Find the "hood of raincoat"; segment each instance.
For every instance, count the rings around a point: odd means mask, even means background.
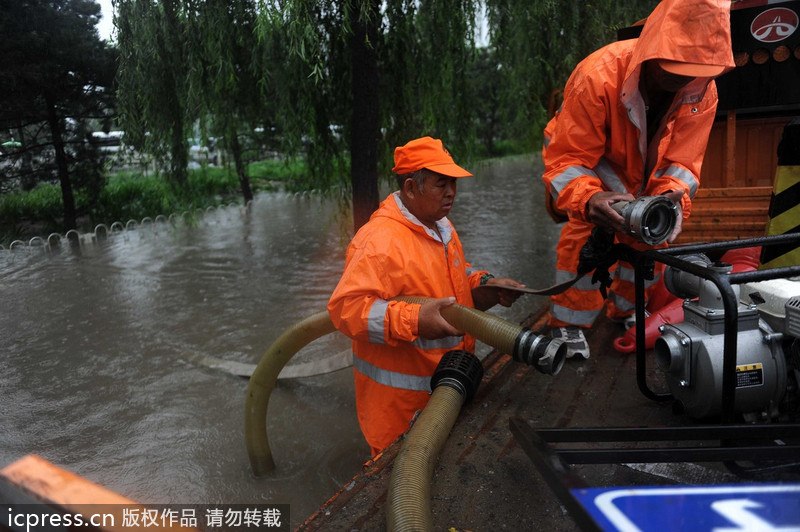
[[[647,18],[637,43],[628,71],[628,76],[645,61],[658,59],[718,66],[723,67],[725,72],[735,67],[731,44],[730,15],[730,0],[662,0]]]

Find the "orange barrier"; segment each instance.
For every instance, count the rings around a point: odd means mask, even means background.
[[[85,517],[84,524],[88,526],[90,516],[95,515],[103,518],[96,523],[91,523],[91,529],[107,532],[130,532],[141,528],[148,530],[179,530],[199,532],[197,528],[178,526],[155,526],[149,527],[124,526],[124,510],[142,512],[147,507],[63,469],[35,455],[28,455],[0,470],[0,508],[5,504],[15,507],[23,508],[27,505],[41,505],[53,511],[44,516],[52,519],[57,515],[64,514],[61,525],[67,524],[67,515],[80,515]],[[102,516],[98,515],[98,508],[102,508]],[[10,523],[13,530],[18,523]],[[12,514],[9,508],[9,515],[4,517],[11,518]]]

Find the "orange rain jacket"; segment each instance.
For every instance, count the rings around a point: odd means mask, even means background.
[[[356,404],[360,426],[375,455],[408,429],[414,414],[426,405],[430,395],[430,378],[443,354],[452,349],[474,350],[475,340],[469,336],[427,340],[418,336],[418,318],[420,305],[389,300],[397,296],[455,297],[458,304],[474,307],[471,289],[477,286],[484,271],[473,270],[465,260],[461,243],[453,226],[446,217],[436,223],[442,238],[419,222],[402,204],[397,191],[383,201],[367,223],[357,233],[348,247],[343,275],[328,304],[328,310],[334,326],[353,340]]]
[[[585,220],[585,207],[591,194],[603,190],[632,193],[636,196],[661,194],[682,188],[686,191],[682,201],[684,217],[689,215],[692,197],[697,190],[700,170],[718,99],[715,82],[707,78],[698,78],[680,91],[649,148],[646,144],[645,105],[638,87],[642,62],[655,59],[722,65],[729,69],[734,66],[730,42],[729,0],[663,0],[648,18],[639,38],[615,42],[591,54],[578,65],[565,86],[563,106],[546,127],[543,156],[546,166],[543,178],[556,209],[577,220]],[[715,4],[717,16],[692,19],[693,4]]]
[[[686,191],[681,202],[684,219],[691,213],[691,200],[699,185],[699,175],[718,100],[715,82],[709,78],[698,78],[679,90],[648,147],[645,103],[639,90],[639,80],[643,62],[658,59],[718,65],[733,69],[730,30],[730,2],[726,0],[663,0],[649,16],[639,38],[611,43],[591,54],[578,65],[566,84],[562,107],[545,128],[543,154],[548,210],[562,220],[568,217],[558,247],[557,279],[574,276],[577,269],[578,253],[593,227],[586,222],[586,205],[592,194],[601,191],[629,192],[637,197],[663,194],[678,189]],[[587,294],[573,291],[551,299],[576,312],[572,321],[568,310],[550,324],[590,325],[602,304]],[[617,238],[638,247],[637,243],[618,234]],[[621,310],[621,314],[630,313],[633,307]]]

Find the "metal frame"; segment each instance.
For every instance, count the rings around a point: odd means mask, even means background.
[[[791,424],[706,426],[651,428],[534,429],[521,418],[511,417],[509,421],[510,430],[519,444],[532,461],[540,474],[581,530],[594,532],[601,530],[589,513],[573,494],[571,490],[589,487],[582,478],[569,469],[572,464],[644,463],[729,461],[744,460],[797,460],[800,455],[800,445],[763,446],[758,441],[800,436],[800,425]],[[551,444],[558,443],[644,442],[673,443],[677,441],[697,441],[695,446],[675,447],[619,448],[560,449]],[[718,446],[701,446],[702,441],[718,441]],[[735,439],[746,443],[738,445],[730,443]]]
[[[733,460],[800,460],[800,444],[767,446],[759,445],[754,442],[800,436],[800,424],[770,424],[766,425],[708,425],[685,427],[616,428],[548,429],[539,429],[535,431],[544,443],[649,442],[720,442],[720,446],[700,445],[669,447],[627,448],[616,447],[580,449],[560,449],[550,446],[550,450],[565,464],[653,463],[700,462],[715,462]],[[744,443],[732,444],[733,440]]]

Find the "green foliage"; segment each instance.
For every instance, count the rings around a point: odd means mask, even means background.
[[[475,102],[474,79],[469,76],[469,66],[473,59],[473,36],[477,2],[452,0],[414,2],[409,0],[402,2],[391,2],[386,5],[386,28],[379,50],[385,99],[382,123],[387,124],[388,154],[393,147],[423,134],[440,137],[463,159],[473,146],[475,133],[474,106]]]
[[[63,207],[61,186],[49,183],[42,183],[27,191],[19,192],[0,195],[0,241],[5,245],[18,238],[30,238],[34,236],[43,236],[53,232],[64,232],[61,220],[63,216]],[[87,208],[89,196],[83,192],[78,192],[75,197],[77,208],[83,209]]]
[[[292,190],[296,189],[298,183],[302,183],[308,179],[308,170],[307,166],[304,162],[297,160],[286,161],[274,160],[265,160],[251,163],[248,166],[248,173],[253,181],[262,184],[262,189],[268,182],[284,182],[288,184],[288,189]]]
[[[576,64],[591,52],[616,39],[615,29],[629,25],[647,16],[657,4],[657,0],[621,0],[614,2],[563,2],[555,0],[487,0],[490,35],[498,74],[503,118],[509,128],[509,138],[526,139],[530,146],[539,146],[543,127],[549,118],[550,99],[553,91],[561,90]]]
[[[160,2],[145,0],[117,0],[115,22],[118,28],[118,45],[120,53],[120,64],[117,78],[120,118],[128,142],[137,150],[152,154],[158,159],[172,181],[180,186],[186,182],[188,161],[187,128],[198,117],[191,105],[192,101],[188,73],[191,49],[187,44],[188,27],[180,0],[167,0]]]
[[[347,10],[350,2],[296,0],[265,5],[258,15],[257,30],[261,47],[259,81],[263,99],[274,103],[270,110],[281,142],[279,151],[291,156],[303,155],[311,171],[297,183],[307,188],[326,190],[341,182],[346,173],[352,99],[350,95],[350,65],[349,60]]]
[[[5,224],[11,224],[21,219],[55,220],[63,214],[60,186],[52,184],[39,184],[30,191],[4,194],[0,198],[0,219]]]
[[[238,185],[236,176],[226,168],[216,167],[205,167],[198,170],[190,171],[189,185],[190,195],[197,197],[208,197],[217,194],[236,192]]]
[[[172,188],[166,181],[155,175],[147,176],[132,174],[118,174],[109,180],[108,184],[100,194],[100,199],[97,209],[91,214],[95,222],[111,223],[118,221],[126,222],[130,219],[140,219],[145,216],[155,216],[159,214],[171,213],[177,204],[177,199]]]
[[[478,140],[477,156],[485,157],[500,155],[509,148],[509,135],[510,129],[507,125],[503,115],[501,95],[502,91],[501,78],[498,72],[496,60],[492,48],[485,47],[477,50],[473,60],[470,64],[470,77],[474,85],[474,92],[473,105],[476,118],[476,133]],[[527,151],[526,146],[519,146],[523,151]],[[501,150],[500,143],[505,143]]]
[[[258,26],[264,48],[262,88],[277,101],[275,121],[284,139],[283,150],[288,153],[306,152],[312,174],[309,186],[326,189],[347,176],[347,163],[341,156],[366,147],[349,145],[354,105],[351,82],[352,25],[348,14],[356,8],[363,17],[369,17],[371,3],[361,0],[320,2],[308,0],[297,0],[261,11]],[[393,147],[424,133],[446,138],[451,146],[468,146],[474,137],[471,93],[466,77],[476,2],[442,1],[415,2],[409,1],[384,3],[380,17],[383,21],[377,40],[367,43],[377,51],[379,75],[380,124],[385,131],[373,141],[379,144],[383,171],[389,171]]]
[[[198,110],[201,129],[221,138],[224,146],[231,154],[237,171],[245,202],[253,198],[246,170],[245,149],[239,138],[242,131],[249,132],[261,124],[262,117],[267,116],[268,101],[259,96],[257,64],[254,60],[257,55],[258,44],[255,31],[257,7],[256,0],[239,0],[233,3],[226,0],[206,0],[195,4],[196,9],[186,9],[189,48],[194,51],[189,56],[190,65],[187,71],[187,79],[190,89],[191,106]]]
[[[527,141],[515,139],[503,139],[492,142],[490,151],[488,143],[482,143],[478,144],[474,157],[477,161],[493,158],[504,157],[513,155],[528,154],[531,152],[531,148]]]
[[[168,179],[157,174],[143,176],[137,173],[119,173],[112,177],[100,195],[99,205],[90,213],[94,223],[108,223],[138,219],[148,216],[152,217],[221,204],[236,194],[238,184],[235,175],[226,169],[207,167],[189,171],[186,186],[176,186]]]

